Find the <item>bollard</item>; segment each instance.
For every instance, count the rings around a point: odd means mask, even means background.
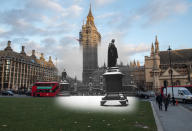
[[[176,107],[178,104],[178,100],[176,100]]]

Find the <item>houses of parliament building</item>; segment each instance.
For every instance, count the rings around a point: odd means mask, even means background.
[[[16,91],[20,89],[26,89],[30,87],[34,82],[41,81],[56,81],[57,79],[57,73],[58,71],[52,61],[51,56],[50,56],[48,61],[47,62],[44,58],[43,53],[41,53],[41,55],[39,59],[35,56],[35,50],[32,50],[32,54],[33,55],[29,56],[25,53],[24,46],[22,46],[22,49],[20,53],[15,52],[11,47],[11,41],[8,41],[7,46],[4,50],[0,51],[0,90],[14,90]]]
[[[159,42],[156,35],[156,38],[154,44],[152,43],[151,47],[151,51],[150,56],[145,56],[145,85],[148,90],[152,90],[159,91],[161,87],[163,87],[165,82],[166,82],[168,86],[174,85],[172,86],[183,85],[188,85],[192,84],[192,49],[186,49],[170,50],[160,51],[159,48]],[[172,74],[172,82],[171,79],[171,72]]]

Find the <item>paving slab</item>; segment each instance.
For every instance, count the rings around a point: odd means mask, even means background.
[[[157,118],[160,123],[159,122],[158,124],[156,120],[157,127],[158,127],[159,124],[161,127],[161,129],[158,128],[159,131],[161,130],[166,131],[192,131],[192,112],[184,108],[183,106],[179,105],[176,106],[170,105],[169,104],[168,111],[165,111],[163,106],[163,110],[162,111],[158,109],[158,106],[155,101],[152,101],[152,108],[154,108],[154,111]]]

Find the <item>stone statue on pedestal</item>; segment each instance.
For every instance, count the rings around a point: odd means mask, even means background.
[[[128,100],[123,89],[122,83],[122,79],[124,75],[124,74],[120,72],[118,67],[116,67],[117,61],[118,56],[117,49],[114,44],[115,40],[113,38],[110,44],[109,43],[108,52],[108,67],[109,67],[103,75],[103,76],[105,80],[105,86],[104,84],[105,90],[105,95],[100,102],[100,105],[103,106],[108,101],[114,100],[119,101],[122,106],[127,106],[128,104]]]
[[[116,48],[114,43],[115,41],[113,38],[110,44],[109,43],[108,52],[108,67],[115,67],[117,62],[118,55],[117,50],[117,48]]]

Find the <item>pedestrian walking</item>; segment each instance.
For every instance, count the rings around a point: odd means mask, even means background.
[[[168,105],[170,102],[170,94],[168,94],[168,103],[169,101]]]
[[[169,104],[169,98],[170,97],[166,96],[164,98],[164,104],[165,110],[166,112]]]
[[[156,94],[156,104],[158,104],[158,94]]]
[[[176,102],[174,97],[172,97],[172,102],[174,107]]]
[[[158,103],[159,109],[160,110],[162,110],[162,103],[163,99],[162,101],[162,95],[160,94],[156,96],[158,97],[156,99]]]

